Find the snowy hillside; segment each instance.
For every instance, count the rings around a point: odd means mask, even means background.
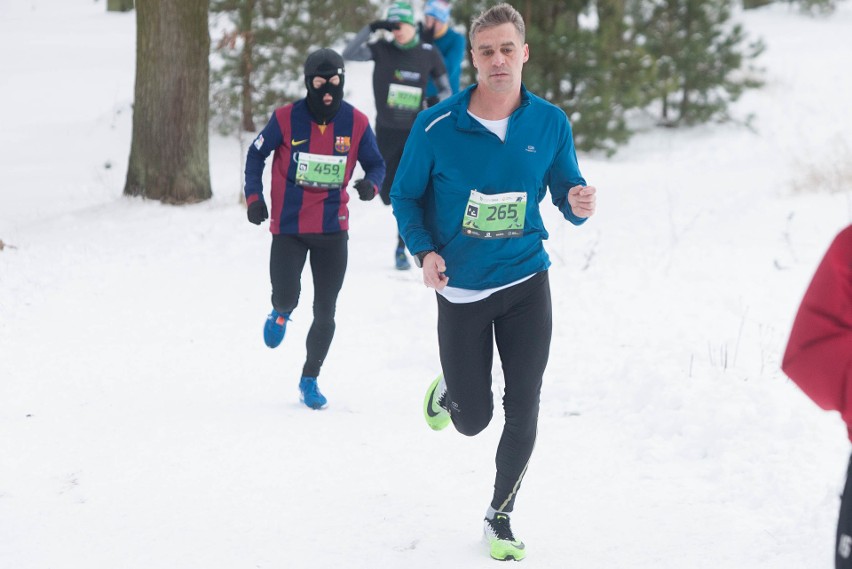
[[[9,247],[0,252],[0,567],[20,569],[146,569],[494,567],[479,537],[493,482],[493,460],[503,416],[476,438],[428,430],[420,414],[424,389],[438,371],[434,294],[421,285],[419,271],[396,272],[391,264],[396,229],[388,207],[353,200],[348,273],[338,306],[337,333],[319,381],[330,407],[317,413],[299,405],[297,390],[312,295],[309,273],[285,340],[274,352],[263,345],[260,328],[269,309],[268,230],[250,225],[240,204],[240,161],[249,140],[211,139],[212,200],[186,208],[122,197],[130,140],[136,15],[106,13],[103,1],[24,0],[0,4],[0,237]],[[830,19],[811,19],[779,6],[738,15],[751,35],[764,37],[767,86],[744,97],[733,110],[737,116],[755,115],[751,129],[735,124],[642,133],[611,159],[580,155],[581,171],[598,189],[598,214],[580,229],[561,220],[555,208],[546,208],[554,308],[554,347],[545,380],[538,443],[513,516],[513,528],[528,544],[528,568],[806,569],[832,566],[835,523],[850,445],[838,416],[821,412],[779,372],[779,361],[799,300],[832,237],[852,220],[852,176],[837,184],[820,175],[852,162],[852,77],[841,64],[852,56],[852,6],[848,2]],[[347,66],[347,99],[372,116],[369,63]],[[502,379],[498,362],[494,369],[497,397]]]

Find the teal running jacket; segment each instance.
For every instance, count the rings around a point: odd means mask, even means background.
[[[567,199],[568,190],[575,185],[587,185],[579,170],[570,124],[562,110],[521,87],[521,105],[510,115],[505,142],[467,113],[471,93],[477,86],[473,86],[420,113],[413,126],[390,192],[392,205],[400,233],[412,254],[433,249],[445,259],[449,286],[478,290],[501,286],[548,268],[551,263],[542,243],[548,236],[540,212],[540,205],[549,190],[552,202],[570,222],[578,226],[586,220],[573,214]],[[461,226],[474,205],[470,200],[472,190],[489,195],[511,192],[527,194],[522,236],[491,238],[474,237]]]

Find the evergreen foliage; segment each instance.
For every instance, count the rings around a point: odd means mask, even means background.
[[[632,136],[630,117],[640,112],[653,112],[661,125],[676,126],[730,119],[728,108],[747,89],[761,86],[760,74],[754,63],[764,48],[762,41],[749,41],[741,25],[732,22],[732,10],[738,6],[749,7],[775,2],[791,3],[811,12],[830,12],[840,0],[712,0],[565,0],[558,2],[510,0],[526,21],[530,58],[524,69],[524,82],[530,90],[564,109],[571,119],[578,149],[612,152]],[[214,123],[223,133],[240,129],[256,133],[274,108],[303,95],[302,68],[305,55],[318,47],[341,47],[347,36],[376,17],[387,2],[372,0],[210,0],[213,45],[211,99]],[[501,0],[453,0],[453,20],[467,29],[473,17]],[[476,70],[468,64],[469,82],[475,82]]]
[[[752,9],[757,8],[771,4],[781,2],[798,7],[803,13],[815,15],[828,15],[834,12],[840,0],[743,0],[742,4],[744,9]]]
[[[660,122],[667,126],[699,124],[710,120],[729,120],[728,105],[739,98],[745,89],[761,86],[757,70],[752,64],[765,47],[760,40],[746,44],[745,32],[741,25],[731,23],[732,0],[643,0],[632,2],[630,13],[637,33],[644,48],[654,61],[654,80],[651,86],[652,92],[660,104]]]
[[[834,12],[840,0],[786,0],[792,4],[798,5],[801,11],[811,14],[818,14],[827,15]]]
[[[316,49],[340,44],[345,31],[353,29],[353,21],[361,25],[374,19],[377,10],[368,0],[210,0],[214,55],[212,59],[211,108],[214,124],[221,133],[228,133],[239,129],[254,132],[267,121],[274,108],[304,95],[303,66],[306,55]]]

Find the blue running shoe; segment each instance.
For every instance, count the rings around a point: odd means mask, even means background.
[[[289,313],[279,313],[274,308],[267,318],[264,327],[263,334],[265,344],[270,348],[276,348],[282,341],[284,337],[286,329],[286,324],[289,319]]]
[[[408,260],[403,247],[396,248],[395,259],[395,265],[397,270],[410,270],[411,266]]]
[[[318,410],[324,408],[327,404],[327,399],[323,396],[318,387],[317,378],[303,376],[300,380],[299,388],[300,392],[300,401],[310,408]]]

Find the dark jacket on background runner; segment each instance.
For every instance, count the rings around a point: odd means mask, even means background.
[[[364,26],[342,52],[343,59],[354,61],[374,61],[373,82],[376,110],[376,128],[386,128],[406,131],[410,129],[425,100],[425,90],[430,77],[439,89],[439,98],[444,99],[451,95],[446,68],[439,52],[429,44],[419,44],[410,48],[398,47],[395,42],[382,39],[368,44],[367,41],[371,33],[369,26]]]

